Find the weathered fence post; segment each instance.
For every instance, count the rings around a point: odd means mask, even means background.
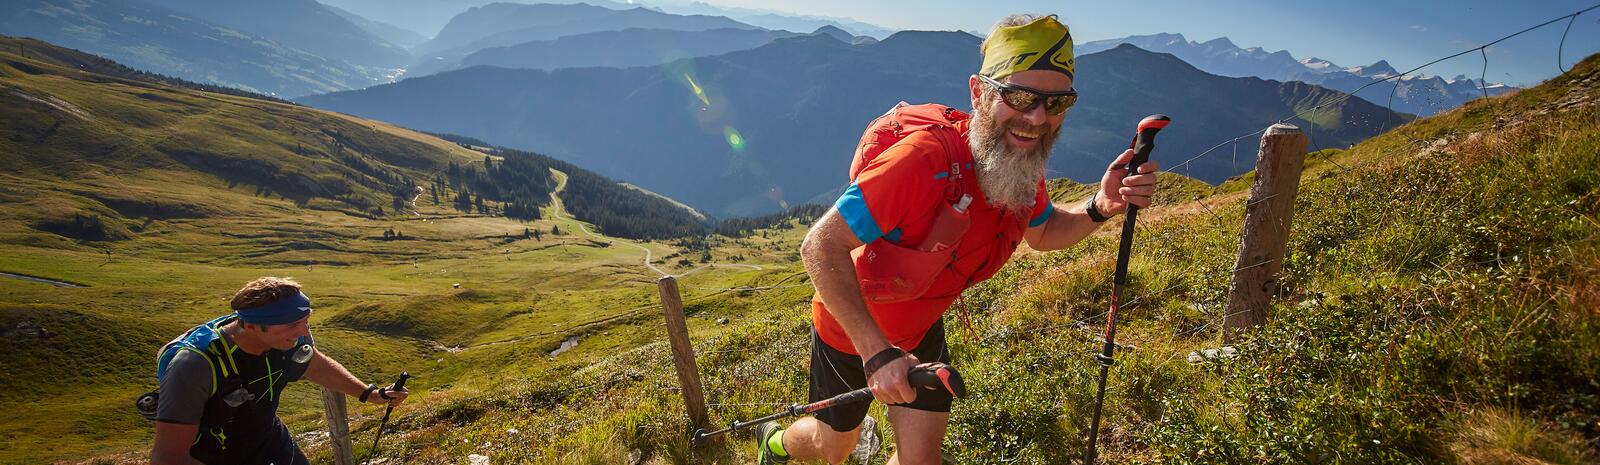
[[[1225,339],[1233,329],[1258,325],[1266,321],[1269,301],[1277,292],[1293,215],[1293,203],[1297,193],[1308,139],[1295,124],[1279,123],[1268,128],[1261,139],[1253,185],[1251,190],[1224,318]]]
[[[702,388],[692,347],[689,337],[681,299],[675,277],[665,276],[658,281],[659,291],[664,311],[665,321],[677,374],[688,414],[694,426],[703,427],[707,425],[707,417]]]
[[[352,446],[350,438],[345,395],[323,386],[322,391],[322,397],[325,410],[325,417],[328,427],[330,444],[335,465],[355,465]]]

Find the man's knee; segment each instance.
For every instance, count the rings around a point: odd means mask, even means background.
[[[828,463],[837,464],[844,462],[853,450],[861,432],[861,426],[857,425],[854,429],[843,432],[835,431],[829,426],[818,421],[817,428],[813,428],[808,439],[811,444],[815,445],[818,451],[822,452],[823,457]]]

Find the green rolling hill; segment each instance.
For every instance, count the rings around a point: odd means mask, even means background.
[[[38,463],[116,453],[136,457],[152,430],[128,409],[128,398],[154,383],[149,361],[157,346],[185,328],[226,310],[226,300],[241,283],[262,275],[296,276],[316,298],[318,343],[365,377],[377,379],[408,369],[419,375],[419,385],[438,388],[469,376],[479,382],[554,362],[543,355],[564,340],[591,330],[609,330],[617,341],[588,340],[559,361],[580,360],[645,333],[628,325],[652,290],[654,274],[643,267],[640,247],[674,259],[691,251],[664,243],[624,241],[584,231],[618,231],[652,237],[698,236],[707,229],[700,218],[658,196],[632,189],[568,163],[528,152],[484,151],[396,126],[143,73],[88,54],[33,40],[0,37],[0,273],[0,407],[15,413],[0,424],[0,463]],[[303,431],[316,417],[316,391],[297,386],[283,412]],[[759,280],[781,271],[755,269],[702,272],[709,279]],[[762,256],[735,248],[715,251],[716,259]],[[661,261],[656,266],[682,273],[691,267]],[[82,287],[55,288],[44,281],[70,282]],[[394,312],[425,320],[398,323]]]

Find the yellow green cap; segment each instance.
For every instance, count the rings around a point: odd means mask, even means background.
[[[1018,72],[1028,70],[1045,70],[1061,72],[1070,77],[1074,77],[1075,61],[1073,53],[1073,42],[1068,28],[1053,15],[1046,15],[1024,25],[997,28],[984,44],[981,74],[997,79]]]

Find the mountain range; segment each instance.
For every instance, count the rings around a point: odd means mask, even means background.
[[[1251,76],[1280,81],[1302,81],[1345,92],[1354,92],[1377,81],[1392,78],[1401,73],[1383,60],[1370,65],[1342,68],[1328,61],[1317,58],[1297,59],[1287,51],[1269,52],[1260,47],[1241,48],[1225,37],[1199,42],[1190,41],[1182,35],[1163,33],[1087,42],[1076,46],[1075,51],[1080,54],[1094,53],[1123,44],[1131,44],[1147,50],[1172,54],[1206,72],[1226,76],[1244,77]],[[1457,107],[1471,100],[1488,95],[1497,95],[1516,89],[1503,84],[1485,83],[1463,76],[1446,79],[1438,76],[1406,75],[1384,84],[1372,85],[1355,95],[1374,103],[1387,106],[1393,91],[1393,110],[1418,115],[1431,115]]]
[[[141,0],[146,2],[190,15],[202,20],[330,59],[360,65],[380,67],[395,67],[411,62],[410,54],[403,48],[376,36],[357,26],[343,16],[314,0],[274,0],[270,2],[251,0]]]
[[[548,40],[570,35],[633,28],[697,31],[726,28],[739,29],[759,29],[724,17],[695,15],[691,16],[669,14],[643,8],[615,9],[585,4],[535,4],[493,3],[470,9],[452,18],[432,39],[416,48],[417,54],[425,56],[464,55],[484,48],[506,46],[539,40]]]
[[[384,22],[370,19],[347,10],[323,3],[326,8],[344,18],[351,23],[377,37],[408,50],[427,41],[429,37],[412,30]]]
[[[227,86],[286,97],[360,88],[383,81],[390,71],[366,58],[353,63],[290,46],[241,29],[254,29],[279,38],[296,34],[287,31],[298,30],[328,42],[311,48],[326,54],[352,57],[370,52],[384,60],[396,57],[392,50],[338,17],[318,13],[314,2],[298,0],[282,2],[282,11],[307,16],[308,24],[317,24],[317,30],[304,30],[293,21],[271,22],[249,21],[241,11],[257,11],[270,18],[287,18],[261,2],[221,2],[213,4],[172,0],[172,6],[195,7],[201,14],[134,0],[13,0],[0,3],[0,34],[31,37],[105,57],[138,69],[203,83]],[[224,26],[206,18],[210,16],[239,26]]]
[[[450,70],[475,66],[489,66],[530,69],[552,69],[602,66],[619,67],[652,66],[679,59],[714,55],[758,47],[779,38],[793,37],[801,34],[784,31],[727,28],[696,31],[630,28],[616,31],[602,31],[566,36],[550,40],[539,40],[508,46],[482,49],[460,58],[436,57],[407,69],[407,77],[424,76]]]
[[[850,18],[792,14],[772,10],[719,6],[696,0],[681,2],[670,0],[654,0],[643,3],[662,11],[679,14],[691,14],[723,16],[742,22],[770,29],[794,31],[810,31],[825,27],[834,27],[846,31],[853,36],[867,36],[882,40],[897,31],[888,28],[855,20]]]
[[[889,29],[847,18],[800,15],[768,10],[718,6],[696,1],[683,2],[667,0],[622,2],[606,0],[511,0],[512,3],[535,4],[565,4],[582,3],[619,10],[641,7],[662,12],[683,15],[723,16],[744,23],[768,29],[796,32],[812,31],[825,26],[837,27],[856,35],[865,35],[880,39],[894,32]],[[439,32],[452,17],[471,8],[487,5],[498,0],[322,0],[323,3],[341,8],[375,21],[393,25],[430,37]]]
[[[721,217],[764,213],[807,201],[832,201],[828,194],[842,188],[853,147],[866,123],[898,102],[942,102],[962,109],[968,106],[967,76],[978,67],[977,37],[964,33],[906,31],[879,42],[853,45],[826,34],[780,39],[759,48],[644,67],[525,70],[470,68],[355,91],[305,97],[301,103],[426,130],[463,134],[512,147],[535,149],[672,197]],[[1343,146],[1407,120],[1376,106],[1315,85],[1216,76],[1205,73],[1174,57],[1128,46],[1079,57],[1078,87],[1084,96],[1070,114],[1050,165],[1051,175],[1095,180],[1110,158],[1125,148],[1133,124],[1149,113],[1169,113],[1177,122],[1163,134],[1167,157],[1182,157],[1317,104],[1330,102],[1330,111],[1319,116],[1312,135],[1321,146]],[[1214,183],[1250,169],[1227,158],[1209,157],[1187,166],[1187,174]]]

